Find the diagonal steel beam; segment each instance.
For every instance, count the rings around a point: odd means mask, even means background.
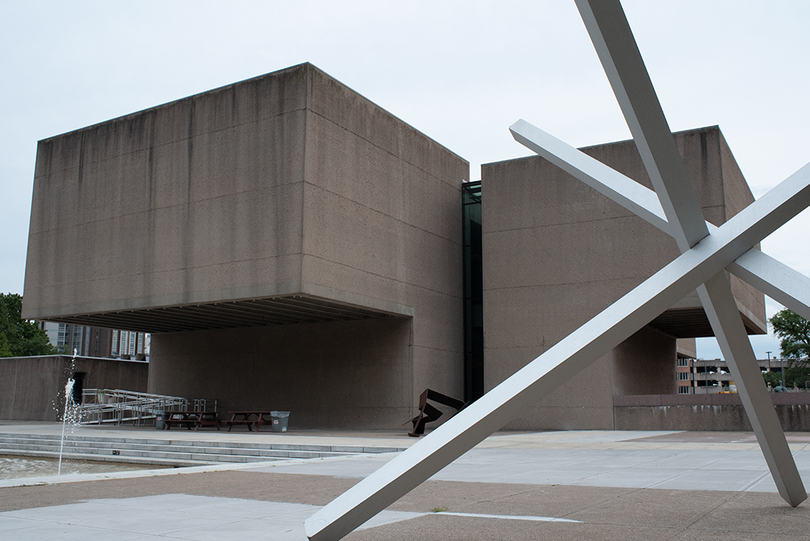
[[[642,159],[669,222],[680,224],[671,231],[682,251],[688,249],[709,234],[691,182],[674,140],[619,0],[575,0],[577,6],[637,146]]]
[[[672,234],[683,254],[709,234],[699,203],[625,16],[618,0],[576,0],[580,13],[619,103],[665,213]],[[742,401],[780,494],[791,506],[796,506],[808,497],[804,487],[759,369],[725,274],[721,271],[698,288],[698,293],[732,374]]]
[[[795,507],[808,497],[766,387],[735,303],[727,277],[721,271],[697,289],[700,298],[734,378],[738,392],[777,488],[783,499]]]
[[[514,123],[509,129],[514,139],[554,165],[637,215],[664,232],[671,235],[671,229],[664,211],[656,193],[643,185],[526,121],[521,119]]]
[[[797,313],[806,319],[810,320],[810,278],[788,266],[758,250],[754,249],[749,251],[729,265],[726,269],[773,299]]]
[[[670,228],[657,197],[654,192],[585,154],[524,121],[519,121],[510,128],[515,139],[567,172],[667,233]],[[810,320],[810,279],[756,249],[751,249],[726,268],[752,285],[806,318]],[[792,456],[788,461],[785,446],[777,444],[775,453],[771,445],[762,446],[762,450],[783,499],[796,506],[807,497]],[[768,413],[774,409],[767,393],[741,393],[746,411],[764,411],[761,415],[748,416],[755,430],[766,442],[784,439],[777,419]],[[732,297],[723,301],[722,306],[727,312],[723,318],[719,316],[706,287],[700,287],[698,293],[714,328],[723,328],[724,321],[740,320]],[[726,359],[737,359],[748,354],[743,346],[743,351],[729,354],[737,343],[749,344],[742,325],[726,325],[722,332],[717,334]],[[760,385],[761,376],[757,365],[751,362],[743,363],[736,362],[733,367],[737,379],[750,385]],[[711,288],[715,295],[727,296],[731,293],[724,278],[718,275],[711,280]],[[810,164],[797,173],[810,177]],[[707,223],[710,232],[714,232],[717,227]],[[726,340],[727,335],[737,336],[734,340]]]
[[[514,139],[545,159],[632,212],[664,232],[670,234],[669,224],[655,192],[579,150],[567,144],[524,120],[520,120],[509,127]],[[778,302],[810,320],[810,278],[754,248],[729,265],[726,269]],[[710,232],[716,231],[716,225],[706,222]]]
[[[722,225],[716,232],[685,252],[633,290],[434,431],[313,515],[305,523],[306,534],[311,540],[326,541],[339,539],[360,525],[451,462],[627,338],[682,297],[716,274],[810,204],[810,179],[805,175],[793,175]]]

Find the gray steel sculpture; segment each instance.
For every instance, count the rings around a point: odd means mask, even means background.
[[[766,236],[810,205],[810,163],[718,228],[706,223],[636,44],[618,0],[575,0],[656,190],[650,190],[521,120],[510,128],[515,139],[674,237],[682,255],[602,312],[409,449],[307,519],[305,526],[310,540],[338,540],[467,451],[631,335],[695,288],[700,298],[734,378],[743,403],[781,496],[794,507],[808,497],[769,397],[723,270],[728,270],[805,317],[810,317],[810,280],[754,248]]]

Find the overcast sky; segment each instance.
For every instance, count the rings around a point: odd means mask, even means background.
[[[512,140],[507,127],[521,117],[577,147],[631,137],[572,0],[482,1],[220,1],[36,1],[0,0],[0,232],[0,292],[22,293],[36,145],[39,140],[227,84],[308,61],[470,161],[472,179],[479,178],[480,164],[527,155],[527,150]],[[624,0],[625,10],[673,131],[718,124],[757,198],[810,160],[807,131],[810,124],[808,54],[810,50],[810,3],[806,1],[682,0],[675,2]],[[810,230],[810,213],[805,212],[762,243],[764,251],[810,276],[807,235]],[[752,339],[759,357],[778,353],[778,344],[771,336]],[[716,346],[703,342],[698,355],[707,359],[720,356]],[[768,316],[782,307],[768,300]]]

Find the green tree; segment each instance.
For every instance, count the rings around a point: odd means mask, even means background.
[[[22,296],[10,293],[8,294],[0,294],[0,357],[45,355],[57,353],[55,349],[50,343],[44,330],[40,329],[35,322],[21,319]]]
[[[781,384],[781,375],[780,371],[771,371],[769,372],[763,372],[762,374],[764,379],[766,383],[770,385],[771,388],[775,388]]]
[[[763,378],[772,388],[776,388],[782,384],[782,380],[784,377],[784,385],[787,389],[795,387],[806,388],[810,379],[810,368],[806,365],[785,366],[783,370],[776,370],[763,373]]]
[[[12,354],[8,340],[4,334],[0,332],[0,357],[10,357],[14,354]]]
[[[810,354],[810,322],[794,312],[788,309],[783,309],[770,318],[770,322],[773,328],[775,333],[780,339],[781,356],[792,359],[796,361],[806,360]]]

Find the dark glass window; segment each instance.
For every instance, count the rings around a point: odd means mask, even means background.
[[[482,230],[481,181],[465,183],[462,187],[463,237],[464,303],[464,348],[465,402],[471,402],[484,395],[484,362],[483,305],[482,254]]]

